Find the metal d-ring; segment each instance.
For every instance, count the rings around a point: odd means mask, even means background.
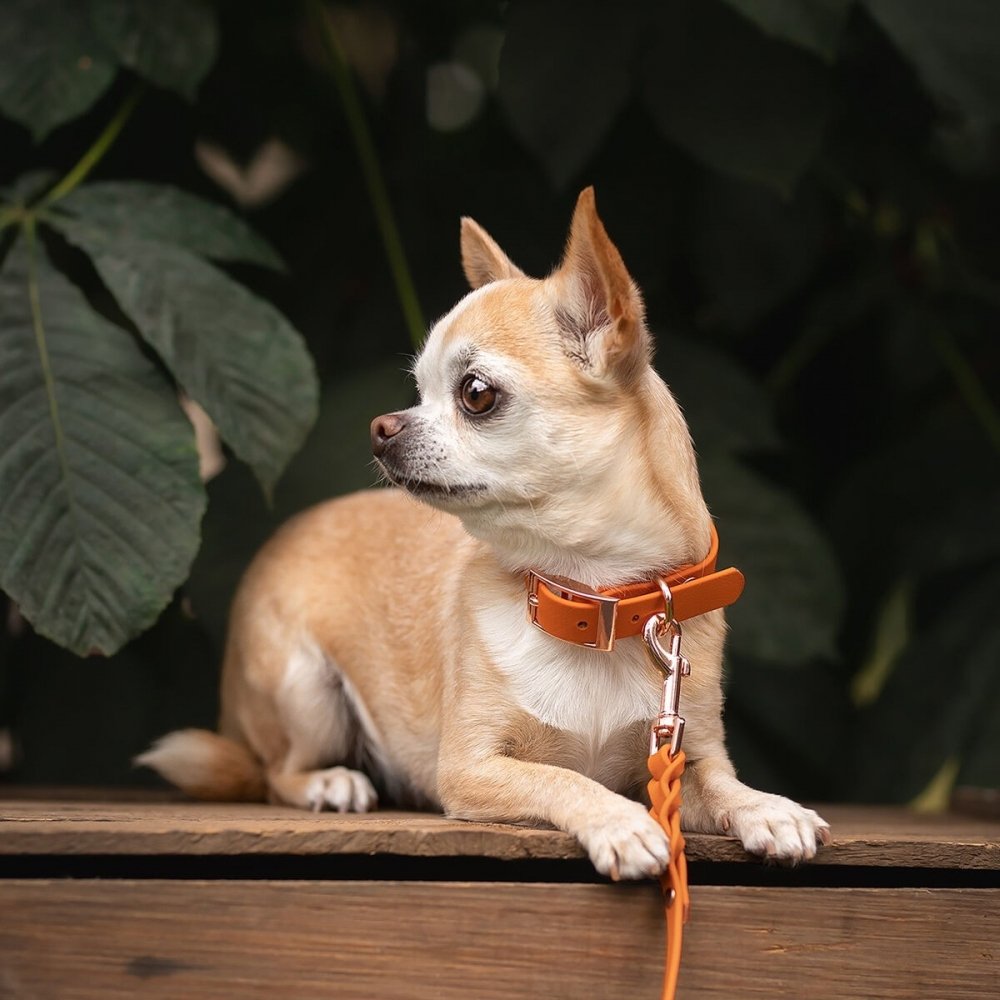
[[[666,581],[663,577],[657,577],[656,582],[663,595],[665,604],[664,617],[664,622],[669,623],[675,622],[673,596],[670,588]]]

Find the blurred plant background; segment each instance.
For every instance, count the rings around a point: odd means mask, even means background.
[[[577,191],[595,183],[602,218],[646,296],[660,370],[688,413],[727,559],[747,572],[747,595],[730,613],[727,722],[734,759],[748,782],[811,799],[979,803],[1000,787],[1000,230],[1000,7],[988,0],[636,0],[632,2],[428,0],[422,4],[115,0],[2,0],[0,27],[0,577],[7,595],[0,650],[0,759],[7,781],[106,785],[150,781],[128,762],[152,738],[176,726],[214,724],[226,608],[242,568],[275,524],[307,503],[374,483],[366,431],[372,415],[410,404],[407,364],[425,319],[443,314],[464,291],[457,246],[459,216],[473,215],[527,272],[541,275],[557,262]],[[189,413],[212,441],[203,410],[219,428],[223,448],[199,470]],[[94,490],[67,500],[67,477]]]

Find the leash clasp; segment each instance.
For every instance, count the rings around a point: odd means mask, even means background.
[[[660,710],[651,728],[649,753],[653,756],[669,739],[671,756],[675,756],[681,747],[686,719],[679,713],[681,678],[690,674],[690,663],[681,653],[682,630],[679,622],[671,616],[673,603],[669,588],[661,578],[658,582],[664,593],[666,612],[653,615],[646,621],[642,635],[650,659],[663,674],[663,685]],[[663,645],[666,638],[668,645]]]

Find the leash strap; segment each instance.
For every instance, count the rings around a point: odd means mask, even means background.
[[[666,941],[662,999],[674,1000],[679,975],[684,925],[688,918],[690,905],[684,840],[680,826],[681,783],[686,757],[681,749],[685,720],[680,714],[680,689],[682,678],[690,674],[690,663],[681,653],[682,629],[678,621],[662,613],[648,618],[643,630],[643,638],[651,660],[663,673],[663,689],[659,714],[651,727],[648,767],[651,776],[647,788],[651,804],[651,816],[658,821],[668,837],[670,854],[667,868],[660,879],[665,901]],[[667,582],[661,579],[659,583],[668,612],[673,606],[671,590]]]
[[[652,806],[650,813],[661,825],[669,837],[670,858],[667,870],[660,878],[666,913],[666,928],[664,973],[662,993],[663,1000],[673,1000],[676,993],[681,958],[684,926],[688,918],[690,904],[684,839],[680,828],[681,780],[685,765],[685,755],[682,749],[673,754],[669,744],[665,744],[647,759],[651,778],[647,787]]]

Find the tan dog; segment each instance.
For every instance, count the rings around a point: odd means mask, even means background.
[[[373,780],[394,800],[444,809],[451,816],[476,820],[548,822],[578,838],[600,872],[625,879],[658,874],[668,862],[667,837],[636,798],[644,785],[649,724],[657,712],[662,681],[638,637],[621,639],[609,653],[571,644],[541,632],[526,620],[525,572],[531,568],[598,588],[641,580],[702,559],[710,546],[710,524],[687,427],[671,394],[650,365],[651,344],[640,295],[597,216],[592,188],[579,197],[562,266],[543,281],[526,277],[474,221],[462,220],[463,268],[473,290],[434,326],[415,367],[420,405],[373,421],[372,447],[387,478],[405,489],[356,494],[309,509],[285,525],[256,556],[234,600],[223,672],[221,735],[191,729],[170,734],[140,758],[194,796],[216,799],[265,799],[313,809],[370,810],[377,801]],[[732,833],[752,852],[793,860],[812,857],[829,828],[812,810],[739,783],[724,747],[721,680],[724,616],[716,610],[684,623],[684,650],[693,667],[683,691],[687,756],[683,817],[687,830]]]

